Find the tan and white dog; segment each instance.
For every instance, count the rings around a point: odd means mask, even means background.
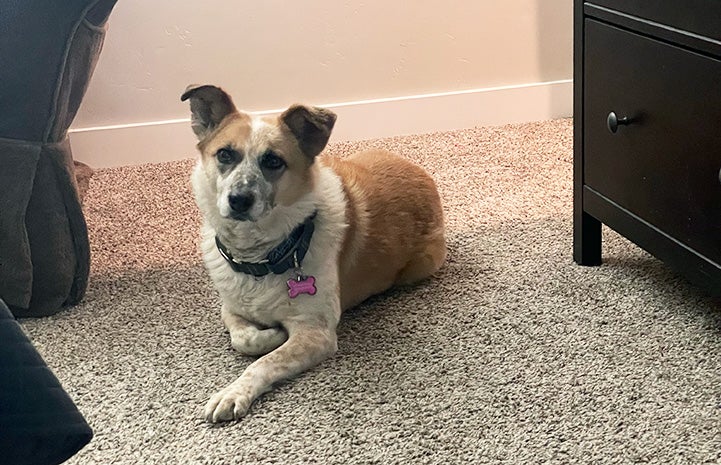
[[[428,277],[442,266],[446,256],[442,207],[434,181],[423,169],[402,158],[383,151],[366,151],[343,159],[321,156],[336,120],[335,114],[323,108],[293,105],[278,117],[260,118],[238,111],[230,98],[221,88],[206,85],[189,87],[180,100],[190,100],[193,129],[198,138],[199,161],[191,177],[196,200],[204,218],[200,241],[204,262],[222,300],[221,317],[230,334],[232,347],[242,354],[260,356],[235,381],[211,397],[205,409],[205,420],[213,423],[241,418],[255,399],[272,388],[273,384],[301,373],[337,352],[336,330],[342,311],[396,285],[407,285]]]

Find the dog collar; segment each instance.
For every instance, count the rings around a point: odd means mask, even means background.
[[[300,264],[307,253],[314,230],[314,225],[313,221],[317,213],[316,211],[292,231],[287,239],[269,252],[265,259],[257,263],[236,261],[228,250],[222,243],[216,234],[215,241],[221,255],[230,265],[234,271],[249,274],[256,277],[261,277],[270,274],[282,274],[291,269],[299,269]]]

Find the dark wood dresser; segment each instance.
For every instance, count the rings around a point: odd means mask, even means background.
[[[721,295],[721,0],[574,0],[574,261],[583,265],[601,264],[601,224],[607,225],[666,263],[689,280],[715,295]]]

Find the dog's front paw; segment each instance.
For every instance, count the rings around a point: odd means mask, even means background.
[[[250,326],[231,332],[231,346],[238,352],[244,355],[255,356],[267,354],[282,345],[287,339],[287,333],[281,328],[274,328],[260,329]]]
[[[206,421],[210,423],[216,423],[240,419],[246,414],[253,400],[250,393],[245,389],[231,385],[212,396],[206,405],[204,415]]]

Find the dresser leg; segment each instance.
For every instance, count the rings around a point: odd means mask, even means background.
[[[575,217],[574,226],[574,259],[576,263],[586,266],[597,266],[601,264],[601,222],[595,218],[584,212]]]

